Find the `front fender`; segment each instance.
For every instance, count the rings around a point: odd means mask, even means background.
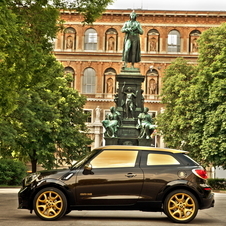
[[[74,195],[70,189],[69,188],[67,184],[66,184],[62,181],[57,179],[51,178],[46,178],[40,181],[39,181],[31,186],[31,199],[30,197],[31,202],[33,202],[33,200],[36,194],[41,190],[48,187],[54,187],[60,189],[65,195],[67,199],[68,203],[68,205],[74,205],[75,203],[75,199]],[[30,206],[34,206],[32,205],[34,204],[30,203]]]

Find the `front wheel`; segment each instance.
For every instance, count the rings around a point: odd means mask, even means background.
[[[36,195],[33,202],[34,210],[37,216],[43,220],[47,220],[48,221],[60,219],[63,215],[64,216],[67,210],[67,200],[63,192],[58,189],[53,187],[48,187],[50,188],[45,188],[39,191]]]
[[[167,196],[164,202],[164,212],[173,222],[178,223],[187,223],[191,221],[196,217],[198,210],[198,203],[196,198],[191,192],[184,190],[176,190],[167,195]]]

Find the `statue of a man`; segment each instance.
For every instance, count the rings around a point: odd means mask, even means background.
[[[134,118],[134,110],[135,110],[134,108],[136,104],[135,103],[135,98],[137,97],[138,89],[135,93],[131,87],[127,87],[127,89],[125,89],[125,81],[124,84],[122,87],[122,92],[125,96],[125,100],[126,101],[122,100],[121,106],[124,107],[126,115],[127,120],[129,118],[130,118],[129,116],[131,115],[131,118]]]
[[[148,114],[149,108],[145,107],[143,112],[138,115],[138,123],[136,128],[140,130],[140,134],[138,138],[143,138],[150,139],[150,135],[152,134],[156,127],[157,126],[153,124],[153,122],[152,117]]]
[[[130,15],[130,20],[124,23],[124,24],[121,30],[125,35],[124,43],[123,54],[122,58],[124,62],[124,65],[125,67],[127,62],[131,62],[132,64],[132,68],[134,68],[134,63],[139,62],[141,61],[140,48],[140,39],[139,35],[143,34],[143,32],[142,28],[140,24],[136,19],[137,16],[135,12],[133,11]]]
[[[116,133],[118,129],[118,128],[121,124],[121,116],[119,112],[117,111],[116,111],[115,107],[111,107],[110,109],[110,113],[106,116],[106,119],[102,121],[102,123],[106,131],[104,135],[106,136],[104,137],[116,137]]]

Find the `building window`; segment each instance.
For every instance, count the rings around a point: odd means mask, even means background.
[[[148,32],[147,41],[147,52],[159,52],[159,33],[156,29],[152,29]]]
[[[70,27],[68,28],[66,28],[64,32],[64,49],[67,50],[74,50],[76,45],[75,46],[76,40],[76,32],[74,28]]]
[[[88,123],[92,123],[92,110],[84,110],[84,112],[87,117],[86,122]]]
[[[96,78],[96,74],[94,69],[92,68],[86,68],[84,71],[83,81],[82,88],[82,93],[93,94],[95,94]]]
[[[159,74],[157,70],[155,69],[150,69],[147,71],[146,78],[146,94],[155,95],[159,94]]]
[[[87,29],[85,33],[85,39],[84,46],[84,50],[97,50],[97,33],[94,29],[90,28],[91,29]]]
[[[116,73],[115,69],[111,68],[109,68],[105,70],[104,77],[105,84],[104,85],[104,93],[111,93],[111,94],[115,92],[115,79]]]
[[[168,52],[180,52],[180,34],[177,30],[173,30],[169,32],[168,37]]]
[[[76,87],[74,87],[75,85],[75,72],[73,68],[69,67],[65,67],[64,69],[64,73],[66,74],[70,74],[72,78],[72,80],[69,85],[69,87],[74,88]]]
[[[118,42],[118,34],[116,30],[112,28],[111,28],[107,30],[105,34],[105,49],[108,51],[117,51],[117,47],[118,45],[117,40]]]
[[[198,45],[197,41],[199,37],[201,34],[201,32],[197,30],[195,30],[191,32],[189,36],[189,41],[190,45],[189,48],[189,52],[193,53],[197,53],[198,51]]]

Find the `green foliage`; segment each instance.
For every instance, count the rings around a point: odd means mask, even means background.
[[[69,163],[84,154],[86,145],[90,144],[91,140],[86,135],[87,129],[85,125],[85,116],[82,108],[85,103],[86,99],[77,92],[68,86],[72,79],[69,75],[64,75],[62,66],[51,53],[52,49],[52,41],[55,37],[57,32],[62,28],[62,21],[59,21],[59,7],[65,6],[62,1],[49,1],[45,0],[33,1],[30,0],[20,1],[9,0],[0,2],[0,41],[0,48],[0,84],[2,88],[0,92],[0,151],[2,156],[11,156],[12,154],[25,161],[30,160],[32,164],[32,172],[36,171],[36,164],[39,163],[48,169],[54,167],[56,162],[56,155],[62,158],[66,158]]]
[[[73,8],[82,15],[83,15],[84,18],[83,23],[90,24],[92,24],[96,19],[102,15],[102,13],[109,4],[113,3],[113,0],[75,0],[77,1],[73,1],[73,4],[70,6]]]
[[[191,110],[189,110],[189,106],[184,104],[186,102],[193,102],[193,100],[188,99],[188,95],[191,81],[194,75],[195,68],[182,58],[177,58],[166,70],[165,75],[163,79],[163,87],[161,97],[162,95],[162,101],[165,105],[165,109],[164,113],[159,115],[157,118],[158,130],[164,134],[164,140],[169,147],[180,148],[182,143],[187,144],[188,142],[187,138],[190,127],[189,122],[188,122],[191,117]]]
[[[182,148],[190,152],[190,155],[198,161],[204,166],[221,166],[226,169],[226,157],[225,153],[226,147],[226,46],[226,24],[223,24],[219,27],[211,28],[205,31],[198,40],[199,48],[198,66],[193,69],[189,68],[182,60],[176,60],[166,71],[162,93],[163,101],[166,105],[166,111],[158,117],[159,128],[163,132],[165,141],[168,146],[176,148],[180,147],[180,142],[185,140],[185,144]]]
[[[52,7],[56,9],[60,9],[69,10],[75,11],[79,13],[83,16],[83,21],[81,21],[85,24],[92,24],[97,18],[101,16],[103,11],[105,10],[108,5],[113,3],[113,0],[38,0],[34,1],[30,0],[8,0],[9,4],[16,6],[31,8],[35,5],[39,5],[47,8]],[[38,17],[41,14],[37,14]]]
[[[26,171],[27,169],[25,165],[22,162],[16,161],[12,159],[0,159],[0,184],[3,185],[20,185],[22,180],[26,175]]]
[[[218,190],[226,190],[226,179],[222,179],[216,178],[214,179],[210,178],[212,179],[208,179],[208,184],[213,188],[211,189]]]
[[[41,163],[47,170],[56,166],[56,156],[62,158],[66,158],[68,164],[80,157],[82,148],[91,143],[91,141],[84,132],[86,132],[85,120],[86,118],[82,108],[86,100],[84,96],[79,95],[79,93],[68,86],[68,84],[70,77],[64,76],[63,72],[63,68],[52,55],[46,56],[45,57],[46,66],[36,72],[36,77],[30,87],[27,88],[20,91],[18,100],[19,104],[17,109],[11,114],[8,117],[12,119],[11,125],[16,132],[14,139],[15,144],[14,153],[17,157],[21,157],[28,156],[31,161],[34,168],[32,171],[36,171],[35,167],[36,163]]]

